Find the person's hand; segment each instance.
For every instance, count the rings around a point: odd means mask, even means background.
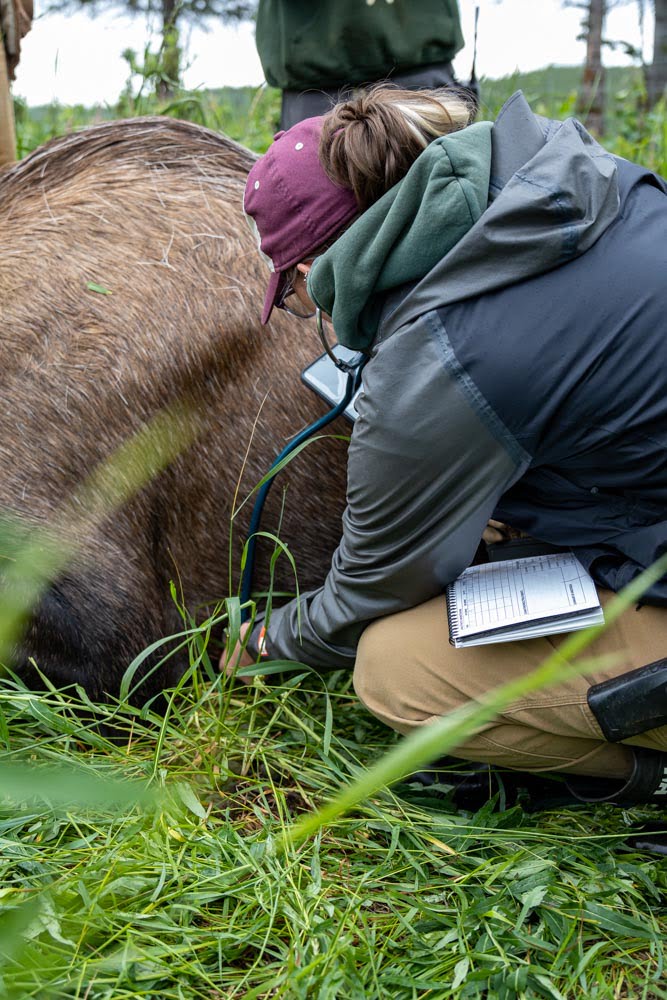
[[[499,521],[491,519],[484,530],[482,536],[483,541],[487,544],[495,544],[507,540],[510,536],[510,530],[507,525]]]
[[[525,533],[512,527],[512,526],[494,519],[490,519],[482,535],[482,540],[487,544],[494,544],[510,540],[530,537]]]
[[[246,685],[250,685],[252,681],[252,677],[244,676],[241,671],[243,667],[254,666],[256,661],[247,649],[243,647],[243,642],[250,627],[250,623],[246,622],[240,626],[240,638],[228,657],[226,649],[223,653],[220,659],[219,666],[220,671],[225,673],[229,677],[235,677]]]

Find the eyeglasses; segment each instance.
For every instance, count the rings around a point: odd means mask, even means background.
[[[296,295],[294,285],[292,281],[288,281],[285,286],[276,304],[277,308],[281,309],[293,316],[300,319],[312,319],[315,315],[315,310],[310,311],[306,311],[308,307],[301,303],[300,299]],[[285,300],[294,295],[295,297],[293,304],[287,305]]]

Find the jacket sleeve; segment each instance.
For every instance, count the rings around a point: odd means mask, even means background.
[[[470,564],[484,528],[501,494],[522,474],[529,459],[459,366],[439,317],[434,312],[404,327],[382,344],[364,370],[364,383],[348,457],[348,503],[343,518],[343,535],[323,586],[273,611],[267,630],[267,650],[272,658],[297,660],[322,670],[354,666],[356,645],[365,626],[375,619],[412,607],[437,595]]]

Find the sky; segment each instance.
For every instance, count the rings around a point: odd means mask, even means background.
[[[149,42],[158,47],[157,22],[149,25],[145,17],[131,18],[107,11],[93,19],[81,11],[71,15],[38,13],[46,7],[46,0],[36,0],[38,17],[23,44],[23,52],[13,91],[34,105],[57,101],[67,104],[115,103],[128,77],[128,67],[121,54],[127,47],[142,53]],[[477,63],[478,76],[498,77],[551,65],[582,64],[584,57],[584,43],[575,41],[580,29],[581,10],[563,7],[559,0],[472,0],[459,0],[466,47],[456,58],[455,68],[460,78],[467,79],[471,68],[474,7],[480,5]],[[264,78],[254,46],[254,25],[227,26],[210,22],[210,30],[185,28],[186,66],[184,81],[187,88],[252,85],[259,85]],[[638,23],[638,0],[631,1],[610,11],[605,37],[629,42],[639,48],[641,41]],[[629,62],[626,56],[606,50],[604,58],[607,65]],[[646,52],[649,56],[651,23],[647,23]]]

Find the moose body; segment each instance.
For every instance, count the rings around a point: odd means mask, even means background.
[[[272,459],[290,437],[324,411],[321,402],[300,383],[299,370],[319,353],[315,329],[279,312],[265,329],[258,322],[268,274],[243,217],[241,193],[254,155],[225,138],[188,123],[160,118],[103,124],[49,143],[0,177],[0,371],[3,427],[0,437],[0,508],[31,529],[47,525],[93,470],[162,409],[184,399],[199,412],[197,441],[134,497],[81,538],[78,553],[49,588],[34,612],[17,657],[17,668],[29,677],[31,658],[55,684],[80,683],[93,698],[115,693],[128,662],[150,643],[182,626],[170,592],[170,580],[176,580],[187,607],[195,612],[226,596],[236,584],[249,504],[229,530],[234,497],[243,498],[264,475]],[[321,583],[338,537],[345,492],[345,445],[339,440],[325,440],[308,447],[280,477],[288,492],[275,487],[262,528],[277,530],[296,558],[301,588]],[[182,664],[152,675],[141,690],[144,699],[172,681]],[[259,587],[267,582],[265,553],[257,576]],[[291,572],[283,573],[278,585],[295,589]]]

